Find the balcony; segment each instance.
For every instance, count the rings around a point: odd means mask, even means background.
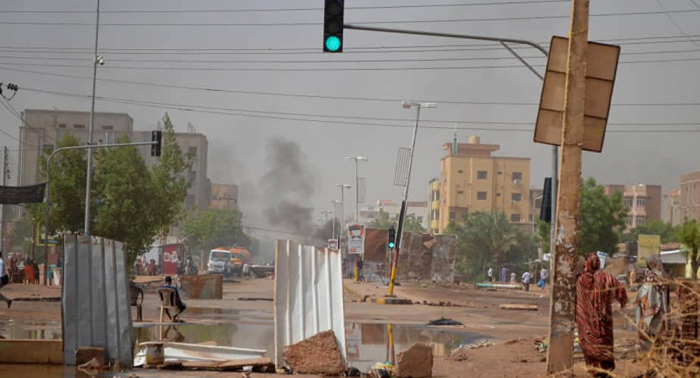
[[[437,219],[430,221],[430,228],[431,230],[435,230],[439,229],[439,221]]]
[[[440,202],[439,200],[437,201],[431,201],[431,210],[439,210],[440,206]]]

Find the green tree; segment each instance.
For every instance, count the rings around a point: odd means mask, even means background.
[[[237,210],[215,210],[212,209],[188,214],[184,219],[182,228],[188,247],[194,251],[206,251],[221,246],[236,246],[248,248],[256,245],[256,242],[245,234],[242,228],[242,214]]]
[[[398,215],[393,216],[395,217],[390,217],[388,212],[380,210],[379,216],[372,221],[369,226],[371,228],[385,229],[389,229],[391,226],[398,227]],[[414,214],[407,214],[404,221],[404,230],[407,232],[421,233],[425,233],[427,231],[418,220],[417,216]]]
[[[490,213],[484,212],[477,212],[466,214],[463,224],[450,223],[445,232],[457,235],[457,268],[471,278],[476,278],[484,273],[488,265],[502,266],[506,263],[517,264],[525,261],[533,256],[536,252],[532,238],[525,235],[514,224],[510,223],[506,216],[503,212]]]
[[[678,237],[681,243],[682,243],[689,249],[692,273],[691,276],[692,279],[697,279],[697,274],[700,263],[698,253],[700,246],[700,225],[694,220],[686,220],[681,226],[678,232]]]
[[[620,237],[622,242],[635,241],[637,240],[639,235],[659,235],[661,238],[661,243],[677,242],[679,241],[678,236],[679,226],[674,227],[659,220],[650,220],[641,225],[631,229],[628,233],[622,233]]]
[[[543,253],[549,253],[551,249],[550,250],[551,232],[551,227],[549,223],[541,220],[537,217],[536,222],[537,238],[541,245]]]

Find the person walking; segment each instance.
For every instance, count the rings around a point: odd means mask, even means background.
[[[612,301],[617,300],[623,309],[629,300],[624,288],[617,279],[610,274],[600,270],[600,261],[596,253],[589,253],[586,257],[584,271],[576,280],[576,322],[581,346],[590,374],[597,377],[606,377],[610,375],[599,371],[611,371],[615,369]]]
[[[244,263],[242,269],[242,273],[245,280],[249,280],[250,278],[250,266],[247,264],[249,263]]]
[[[506,267],[502,267],[500,271],[500,281],[503,283],[507,283],[507,278],[508,270]]]
[[[517,273],[513,272],[510,275],[510,284],[515,284],[513,285],[517,284],[516,281],[516,274]]]
[[[530,283],[531,275],[529,271],[525,271],[521,277],[522,283],[526,292],[529,292],[529,287]]]
[[[666,323],[666,315],[669,311],[669,288],[666,278],[667,278],[662,265],[657,259],[652,257],[646,260],[647,268],[645,276],[645,281],[639,288],[635,302],[636,306],[636,319],[637,327],[641,343],[640,343],[642,351],[646,352],[650,350],[654,344],[658,345],[667,330]]]
[[[543,267],[540,272],[540,279],[538,283],[538,286],[542,288],[543,292],[545,290],[546,282],[546,281],[548,277],[548,273],[547,269]]]
[[[493,283],[493,268],[491,267],[489,267],[487,272],[488,280],[491,283]]]
[[[0,252],[0,289],[9,283],[9,279],[8,270],[2,258],[2,252]],[[6,302],[8,310],[11,307],[12,301],[0,293],[0,301],[2,301]]]

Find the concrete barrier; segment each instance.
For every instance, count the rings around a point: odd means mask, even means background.
[[[180,276],[180,291],[190,299],[223,299],[223,276],[219,275],[199,275],[197,276]]]
[[[15,364],[63,364],[62,340],[50,340],[4,339],[0,341],[0,363]]]

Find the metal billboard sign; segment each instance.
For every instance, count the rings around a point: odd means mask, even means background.
[[[602,152],[604,139],[620,52],[620,46],[589,42],[588,47],[583,138],[582,150],[597,152]],[[568,38],[553,36],[551,43],[539,107],[534,138],[534,142],[561,146],[563,116],[565,103],[564,99],[567,70],[568,44]]]
[[[35,203],[40,203],[44,202],[45,183],[26,186],[0,186],[0,204],[12,204]]]
[[[651,258],[660,258],[660,246],[661,244],[659,235],[638,235],[638,247],[637,266],[642,267],[646,267],[646,261]]]
[[[365,229],[364,225],[360,224],[349,224],[347,230],[347,246],[348,254],[364,254]]]

